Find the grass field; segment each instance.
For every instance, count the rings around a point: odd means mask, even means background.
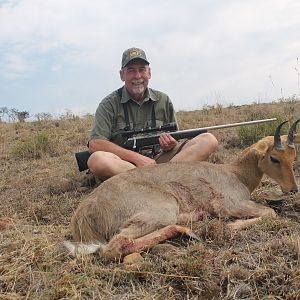
[[[226,221],[212,218],[193,225],[193,229],[201,238],[200,242],[181,237],[171,240],[152,251],[142,252],[143,260],[133,265],[104,260],[96,254],[85,258],[71,258],[61,244],[65,238],[70,238],[69,223],[73,212],[81,201],[91,192],[92,188],[85,184],[86,174],[77,170],[74,153],[85,148],[88,133],[93,121],[92,116],[81,118],[69,114],[57,120],[53,120],[18,123],[0,123],[0,299],[300,299],[300,195],[280,196],[277,184],[265,177],[261,185],[252,195],[253,200],[264,203],[266,199],[285,199],[278,212],[279,217],[274,220],[266,219],[256,225],[232,235],[225,227]],[[285,100],[272,103],[224,107],[219,105],[192,112],[180,111],[177,115],[181,130],[185,129],[274,117],[290,120],[300,117],[300,101]],[[223,164],[232,160],[252,141],[268,131],[251,130],[223,129],[214,132],[220,143],[218,150],[209,160],[213,163]],[[296,180],[300,182],[300,169],[296,161],[295,166]]]

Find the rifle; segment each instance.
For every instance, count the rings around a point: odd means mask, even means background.
[[[138,129],[129,130],[127,129],[121,130],[119,133],[124,137],[128,139],[128,138],[141,134],[145,134],[161,132],[173,132],[177,130],[177,126],[176,122],[174,122],[155,127],[150,127]],[[78,168],[80,172],[85,170],[88,169],[87,162],[91,154],[87,151],[83,151],[75,153],[75,157],[77,162]]]
[[[148,133],[163,132],[173,132],[177,130],[177,126],[176,122],[172,122],[174,123],[170,123],[156,127],[148,127],[140,129],[127,130],[123,130],[120,132],[122,136],[126,138],[130,138],[137,135],[143,135]]]
[[[142,148],[149,146],[159,145],[159,141],[160,133],[165,132],[170,132],[170,135],[177,140],[184,139],[190,139],[200,134],[208,132],[210,130],[228,128],[240,126],[257,124],[269,122],[277,120],[277,118],[272,118],[268,119],[256,120],[251,121],[220,125],[211,126],[207,127],[176,131],[176,123],[172,123],[168,124],[158,127],[152,128],[140,129],[128,131],[123,131],[122,135],[128,138],[123,145],[124,148],[139,152]],[[88,158],[91,154],[87,151],[84,151],[75,153],[76,160],[78,165],[79,171],[83,171],[88,168],[87,163]],[[155,134],[148,134],[154,132]],[[138,134],[143,134],[143,135],[139,136]],[[149,133],[146,135],[144,135],[145,133]]]

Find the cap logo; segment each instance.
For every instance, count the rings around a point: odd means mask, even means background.
[[[142,52],[137,49],[133,49],[135,50],[130,51],[129,55],[130,57],[130,59],[138,57],[143,57]]]

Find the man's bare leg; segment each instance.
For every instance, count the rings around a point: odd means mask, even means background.
[[[135,165],[134,165],[129,162],[123,160],[113,153],[101,151],[96,151],[89,158],[87,163],[90,170],[93,174],[101,180],[105,180],[111,177],[120,173],[128,171],[128,170],[136,168]]]
[[[171,162],[182,161],[203,161],[207,160],[210,155],[214,152],[215,152],[218,145],[218,141],[217,140],[212,134],[208,133],[204,133],[197,136],[186,143],[183,147],[181,151],[177,154],[170,160]]]

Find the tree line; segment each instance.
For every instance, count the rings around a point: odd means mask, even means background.
[[[29,111],[20,111],[14,108],[0,107],[0,122],[8,121],[9,122],[25,122],[25,120],[31,117]],[[39,121],[52,119],[52,115],[49,113],[39,113],[35,115],[34,114],[35,119]]]

